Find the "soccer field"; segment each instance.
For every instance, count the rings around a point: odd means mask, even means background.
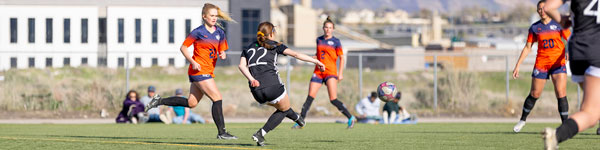
[[[255,142],[251,140],[251,135],[263,124],[255,123],[227,123],[228,131],[241,139],[236,140],[217,140],[214,124],[184,125],[146,124],[141,125],[123,124],[73,125],[35,124],[37,125],[5,124],[0,125],[0,149],[543,149],[540,131],[547,126],[555,127],[559,124],[552,124],[530,123],[518,135],[512,132],[513,124],[505,123],[424,123],[413,125],[375,125],[359,124],[353,129],[345,129],[345,124],[320,123],[308,124],[304,129],[296,130],[289,129],[292,124],[284,123],[265,136],[267,145],[263,147],[257,147]],[[559,146],[564,149],[596,149],[600,147],[600,136],[594,134],[595,129],[586,131]]]

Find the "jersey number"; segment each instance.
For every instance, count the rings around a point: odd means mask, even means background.
[[[267,50],[265,48],[261,47],[260,47],[257,49],[252,48],[248,50],[248,52],[252,52],[252,53],[249,59],[248,60],[248,65],[249,63],[248,67],[259,65],[265,65],[268,63],[266,62],[260,62],[260,59],[264,57],[267,53]],[[262,55],[258,57],[254,63],[251,63],[252,58],[254,57],[257,52],[261,51],[262,49]]]
[[[583,14],[586,16],[596,16],[596,23],[599,24],[600,24],[600,12],[598,7],[600,7],[600,1],[598,0],[592,0],[592,2],[585,7]],[[597,10],[592,10],[593,6],[594,6],[597,5]]]
[[[210,53],[209,55],[210,59],[212,59],[216,58],[216,51],[213,49],[209,49]]]
[[[549,39],[547,40],[543,40],[543,48],[554,48],[554,40],[553,39]]]
[[[325,51],[323,50],[321,50],[321,56],[320,56],[322,61],[323,60],[325,59],[324,54],[325,56]]]

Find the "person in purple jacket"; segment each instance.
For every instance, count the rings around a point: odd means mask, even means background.
[[[130,90],[127,95],[125,100],[123,103],[123,107],[118,116],[116,119],[117,124],[118,123],[131,123],[136,124],[139,122],[144,122],[145,118],[146,118],[143,113],[144,113],[144,105],[139,101],[139,97],[138,93],[134,90]]]

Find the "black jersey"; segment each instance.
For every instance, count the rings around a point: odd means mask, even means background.
[[[254,78],[260,82],[260,86],[252,89],[259,89],[275,85],[283,85],[279,76],[277,65],[277,58],[279,54],[284,55],[283,51],[288,48],[285,44],[281,44],[272,49],[268,49],[259,45],[258,42],[254,42],[242,51],[241,57],[245,57],[247,61],[247,65],[251,74]],[[277,43],[273,41],[268,41],[267,44],[275,45]]]
[[[598,9],[600,2],[599,0],[571,0],[571,5],[570,7],[574,15],[573,22],[573,33],[569,41],[569,47],[570,57],[575,60],[583,60],[600,59],[600,10]]]

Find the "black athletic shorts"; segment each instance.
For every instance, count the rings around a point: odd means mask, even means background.
[[[575,82],[583,82],[584,77],[585,73],[596,77],[600,77],[600,42],[598,42],[596,38],[583,36],[572,36],[569,42],[569,56],[570,60],[569,64],[572,75],[572,80]]]
[[[260,103],[261,104],[263,104],[267,102],[271,104],[275,104],[285,97],[286,93],[286,90],[284,85],[278,84],[280,85],[272,85],[267,87],[261,88],[257,88],[249,87],[251,88],[251,92],[256,101]]]

